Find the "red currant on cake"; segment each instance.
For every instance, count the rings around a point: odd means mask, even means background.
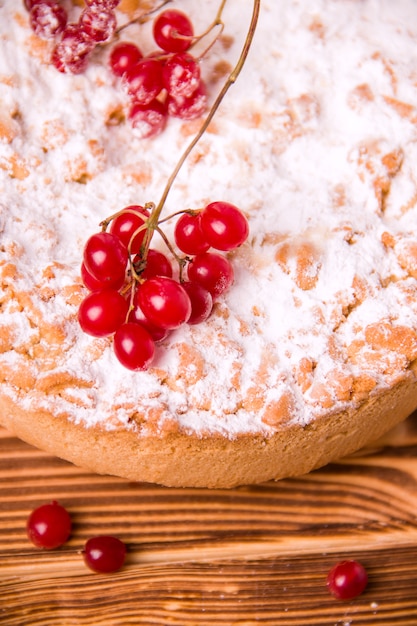
[[[243,244],[247,239],[249,232],[249,227],[247,219],[237,207],[227,202],[211,202],[201,213],[201,228],[206,239],[212,247],[222,251],[229,251]]]
[[[67,11],[55,0],[42,0],[41,2],[31,3],[30,13],[29,18],[31,27],[35,34],[41,38],[46,39],[52,39],[64,30],[67,22]]]
[[[94,234],[90,237],[85,245],[83,258],[86,269],[90,274],[98,280],[111,285],[115,283],[122,277],[124,277],[128,261],[128,250],[122,241],[114,234],[110,232],[102,232]]]
[[[180,283],[169,277],[158,276],[145,281],[139,288],[138,293],[138,303],[147,319],[155,326],[171,330],[175,329],[187,322],[191,314],[191,304],[190,299]]]
[[[169,95],[175,98],[184,97],[189,99],[200,85],[200,67],[198,62],[188,53],[173,54],[164,64],[162,73],[163,83]]]
[[[113,346],[116,356],[121,364],[127,368],[134,371],[147,369],[153,360],[155,352],[155,342],[150,333],[145,327],[140,324],[133,322],[128,322],[121,325],[117,330],[114,336]]]
[[[167,52],[184,52],[191,46],[193,39],[194,32],[192,24],[190,20],[186,14],[174,9],[170,9],[161,13],[155,20],[153,26],[153,34],[155,41],[160,48]]]
[[[111,573],[119,570],[124,564],[126,556],[126,544],[116,537],[103,535],[90,538],[85,544],[83,554],[84,560],[87,566],[93,571],[100,573]]]
[[[109,62],[111,70],[115,76],[122,77],[125,73],[133,68],[143,57],[141,50],[134,43],[126,42],[122,42],[115,45],[110,53]]]
[[[52,64],[62,73],[78,74],[83,72],[87,67],[90,55],[95,48],[95,44],[89,39],[81,28],[76,24],[69,24],[64,30],[60,39],[55,46],[52,52],[51,59]]]
[[[343,600],[353,599],[362,593],[366,588],[368,581],[367,573],[362,564],[354,560],[345,560],[335,565],[330,571],[327,577],[327,585],[330,593],[338,599]]]
[[[199,324],[208,319],[212,311],[213,305],[213,298],[210,292],[196,282],[185,281],[182,284],[183,289],[185,290],[190,299],[191,305],[191,314],[188,320],[188,324],[194,325],[195,324]]]
[[[207,109],[207,92],[204,83],[200,80],[200,84],[190,97],[186,97],[182,96],[178,97],[168,97],[167,101],[168,113],[170,116],[186,120],[192,120],[201,117]]]
[[[111,289],[107,289],[102,291],[94,291],[87,295],[81,303],[78,312],[78,319],[81,329],[86,333],[95,337],[103,337],[113,334],[124,322],[128,313],[129,305],[125,298],[117,291]]]
[[[185,213],[179,217],[176,223],[174,231],[174,237],[176,244],[180,250],[186,254],[193,255],[205,252],[209,249],[210,245],[207,241],[201,227],[201,212],[196,213]]]
[[[144,227],[149,216],[149,212],[144,207],[137,205],[131,205],[124,208],[112,221],[109,229],[109,233],[117,237],[129,252],[134,254],[138,253],[143,242],[146,231]]]
[[[48,549],[54,549],[64,544],[69,538],[71,531],[71,519],[67,510],[57,502],[53,502],[42,505],[33,510],[28,519],[26,527],[28,538],[36,547]]]
[[[159,94],[163,88],[162,75],[162,64],[155,58],[144,58],[125,73],[123,78],[129,95],[133,98],[134,102],[146,105],[153,101]]]
[[[188,265],[188,276],[189,280],[198,283],[205,289],[210,292],[214,299],[229,289],[234,281],[234,272],[233,267],[227,258],[216,253],[208,252],[196,255]]]
[[[111,9],[92,5],[94,6],[87,7],[81,14],[79,18],[79,26],[89,39],[95,43],[102,43],[109,40],[113,35],[116,29],[117,22],[115,13]]]
[[[139,253],[134,259],[134,266],[136,270],[141,276],[142,279],[148,279],[157,276],[166,276],[171,278],[173,274],[172,264],[166,256],[160,251],[153,249],[149,249],[145,260],[142,259]]]
[[[151,102],[149,104],[143,105],[139,103],[134,103],[131,108],[128,116],[136,135],[142,139],[154,137],[160,134],[165,128],[167,121],[167,109],[165,103],[155,99]]]

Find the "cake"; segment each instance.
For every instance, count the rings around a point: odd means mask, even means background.
[[[166,199],[162,217],[224,201],[238,207],[249,223],[249,238],[233,250],[221,253],[234,267],[234,284],[216,299],[210,317],[200,324],[183,324],[158,342],[149,368],[132,372],[115,357],[112,336],[94,337],[80,329],[78,310],[88,292],[79,273],[87,239],[99,230],[103,220],[128,206],[157,203],[173,170],[200,127],[239,58],[247,36],[253,3],[228,0],[223,11],[224,28],[211,39],[199,64],[206,88],[207,112],[193,119],[170,118],[161,133],[144,139],[129,121],[126,89],[109,70],[110,43],[97,48],[82,73],[59,72],[51,61],[52,41],[39,38],[29,25],[29,14],[22,1],[3,0],[0,27],[0,236],[1,248],[0,423],[23,440],[91,471],[170,486],[225,488],[300,475],[347,455],[379,437],[417,408],[417,23],[417,6],[414,0],[313,0],[262,0],[253,43],[237,81],[229,87],[210,124],[183,164]],[[139,12],[148,16],[119,31],[119,40],[136,42],[147,55],[155,55],[152,26],[158,3],[122,2],[116,9],[118,24],[124,24]],[[217,15],[218,2],[181,0],[170,5],[190,16],[196,33],[204,33]],[[173,242],[175,219],[166,219],[163,232]],[[82,9],[79,3],[63,3],[74,20]],[[169,255],[163,239],[155,235],[154,248]]]

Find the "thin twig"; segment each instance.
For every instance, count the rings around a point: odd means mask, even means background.
[[[168,180],[166,184],[159,202],[149,219],[149,228],[145,240],[145,252],[149,247],[153,232],[158,224],[160,215],[162,211],[169,193],[173,185],[178,174],[187,158],[203,135],[208,127],[219,107],[228,90],[236,81],[244,65],[250,49],[256,29],[260,7],[260,0],[254,0],[252,15],[245,42],[238,60],[234,68],[228,77],[210,110],[201,127],[183,153]],[[223,9],[224,3],[223,1],[219,11]]]

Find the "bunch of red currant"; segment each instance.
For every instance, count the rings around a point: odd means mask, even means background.
[[[116,43],[110,54],[109,63],[113,75],[120,79],[131,103],[128,116],[138,135],[143,138],[158,135],[164,128],[169,116],[190,120],[200,117],[206,111],[207,99],[205,84],[201,77],[199,61],[188,51],[195,41],[193,25],[187,15],[175,9],[162,11],[153,22],[153,37],[158,49],[146,57],[135,43],[127,42]],[[92,53],[96,47],[112,40],[117,30],[116,8],[119,0],[86,0],[86,7],[80,14],[77,22],[69,23],[67,11],[57,0],[24,0],[32,30],[41,38],[55,40],[50,62],[61,72],[76,74],[83,72],[87,66]]]
[[[77,22],[69,23],[67,10],[56,0],[24,0],[25,6],[29,12],[29,22],[34,33],[41,38],[54,40],[54,46],[51,57],[52,64],[61,72],[80,73],[86,69],[91,54],[97,45],[110,40],[116,31],[117,24],[116,15],[114,11],[120,0],[86,0],[86,7],[81,13]]]
[[[194,40],[194,29],[188,17],[182,12],[173,9],[162,12],[153,22],[153,37],[160,50],[144,57],[136,45],[129,42],[122,42],[115,45],[110,54],[110,67],[114,75],[121,78],[132,103],[129,115],[131,123],[141,137],[154,136],[162,131],[169,116],[190,120],[200,117],[206,111],[207,101],[206,88],[202,79],[198,60],[191,55],[189,50]]]
[[[114,335],[114,351],[119,361],[127,368],[133,370],[146,370],[154,359],[156,344],[166,338],[171,331],[186,323],[197,324],[206,320],[211,313],[214,300],[228,289],[234,281],[234,268],[225,256],[209,249],[226,252],[242,245],[248,236],[249,228],[246,216],[235,206],[226,202],[212,202],[201,210],[180,212],[174,228],[175,243],[184,256],[179,256],[174,250],[158,224],[154,224],[154,213],[151,207],[129,206],[103,222],[103,230],[91,236],[85,245],[81,273],[84,284],[90,291],[79,307],[78,320],[83,331],[95,337]],[[166,255],[150,246],[151,239],[155,231],[160,234],[178,263],[178,272],[175,278],[172,263]]]

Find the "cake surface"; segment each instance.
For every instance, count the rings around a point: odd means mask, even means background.
[[[417,6],[414,0],[316,0],[312,2],[263,0],[253,44],[240,77],[228,92],[210,126],[184,164],[167,198],[164,215],[222,200],[236,204],[248,218],[251,232],[246,243],[229,254],[236,277],[231,289],[218,299],[207,322],[174,330],[158,347],[149,371],[127,371],[114,356],[111,337],[97,339],[80,331],[76,311],[87,292],[80,279],[80,267],[86,238],[98,231],[101,221],[128,205],[157,202],[176,163],[203,121],[171,120],[158,138],[140,139],[126,119],[126,95],[108,70],[109,45],[98,52],[82,75],[61,74],[50,63],[50,44],[32,34],[23,4],[4,0],[0,25],[0,260],[1,291],[0,344],[0,423],[27,441],[92,470],[165,485],[225,487],[301,474],[349,453],[378,437],[417,408],[417,176]],[[200,63],[211,104],[240,55],[251,16],[252,4],[229,0],[224,11],[225,31]],[[192,18],[196,32],[203,32],[215,17],[218,2],[184,0],[173,3]],[[123,38],[139,41],[145,52],[153,52],[150,22],[125,30]],[[173,220],[163,225],[172,241]],[[165,252],[164,242],[155,236],[155,247]]]

